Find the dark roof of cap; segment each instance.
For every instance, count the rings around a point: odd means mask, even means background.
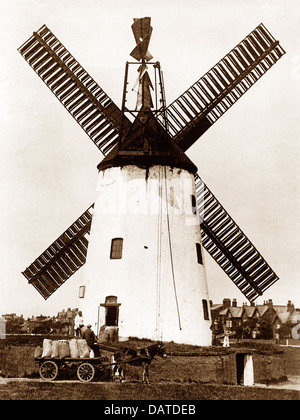
[[[111,167],[121,167],[127,165],[135,165],[144,168],[148,168],[154,165],[159,165],[168,166],[185,169],[194,174],[197,172],[197,168],[193,162],[189,159],[181,149],[170,137],[164,128],[163,128],[149,109],[142,109],[139,113],[122,142],[116,145],[114,149],[99,163],[98,170],[104,170]]]

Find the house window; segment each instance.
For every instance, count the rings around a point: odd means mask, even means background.
[[[203,265],[202,253],[201,249],[201,245],[198,243],[196,243],[196,245],[197,259],[198,263]]]
[[[226,324],[225,324],[227,328],[232,328],[232,320],[226,320]]]
[[[202,301],[203,311],[204,318],[205,320],[209,320],[210,319],[209,316],[208,305],[207,300],[203,299]]]
[[[120,259],[122,258],[123,244],[123,238],[114,238],[113,240],[112,238],[111,244],[110,259]]]
[[[196,199],[195,195],[191,195],[190,198],[191,196],[191,202],[192,212],[193,214],[197,214],[197,206]]]
[[[79,289],[79,298],[84,298],[85,294],[86,286],[80,286]]]

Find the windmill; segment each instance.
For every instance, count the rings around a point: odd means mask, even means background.
[[[136,45],[131,55],[136,61],[126,63],[122,104],[119,108],[45,25],[35,32],[18,50],[25,59],[83,129],[105,157],[98,166],[97,200],[22,273],[46,300],[71,276],[86,263],[85,283],[79,290],[84,315],[99,330],[101,324],[119,329],[120,335],[154,338],[209,346],[211,340],[207,285],[202,250],[202,245],[249,301],[253,301],[277,281],[278,277],[196,172],[197,168],[184,153],[194,143],[286,53],[262,23],[249,34],[204,75],[172,103],[166,107],[163,77],[159,62],[153,62],[148,49],[152,31],[149,18],[135,19],[132,27]],[[137,99],[135,109],[127,106],[128,71],[138,64]],[[153,87],[149,73],[151,67],[154,73],[155,82]],[[154,91],[155,101],[150,97]]]

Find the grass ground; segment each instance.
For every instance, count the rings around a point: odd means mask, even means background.
[[[191,383],[192,384],[160,383],[153,383],[149,385],[143,385],[139,383],[90,383],[82,384],[77,382],[63,383],[56,382],[51,383],[36,381],[10,381],[5,384],[0,382],[0,400],[101,400],[105,401],[132,400],[163,400],[168,401],[183,400],[187,401],[198,400],[299,400],[300,396],[300,391],[265,388],[248,387]]]
[[[167,380],[156,380],[155,371],[159,371],[160,361],[154,361],[150,371],[153,381],[148,387],[139,383],[141,371],[132,371],[130,382],[124,384],[107,382],[95,382],[83,384],[77,381],[67,381],[43,382],[39,380],[11,380],[0,379],[0,400],[100,400],[104,401],[137,400],[183,400],[187,401],[196,400],[300,400],[300,391],[288,389],[278,389],[271,387],[246,387],[229,385],[205,384],[195,381],[180,380],[180,372],[171,372]],[[300,347],[280,347],[285,351],[286,369],[287,376],[300,376]],[[177,352],[200,352],[205,350],[195,346],[176,345],[168,342],[167,349],[168,353]],[[130,346],[134,347],[150,345],[148,340],[131,340]],[[32,345],[41,344],[36,336],[32,341]],[[25,336],[20,344],[24,344]],[[122,343],[126,346],[130,343]],[[6,344],[17,344],[12,342]]]
[[[289,376],[300,376],[300,347],[284,347],[283,345],[282,349],[284,349],[285,364],[286,370],[286,375]]]

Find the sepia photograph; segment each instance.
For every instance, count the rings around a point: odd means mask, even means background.
[[[1,177],[0,382],[0,400],[98,400],[100,414],[136,417],[148,415],[199,415],[202,400],[300,400],[300,168],[300,34],[299,30],[300,6],[298,0],[85,0],[0,0],[1,65],[0,164]]]

